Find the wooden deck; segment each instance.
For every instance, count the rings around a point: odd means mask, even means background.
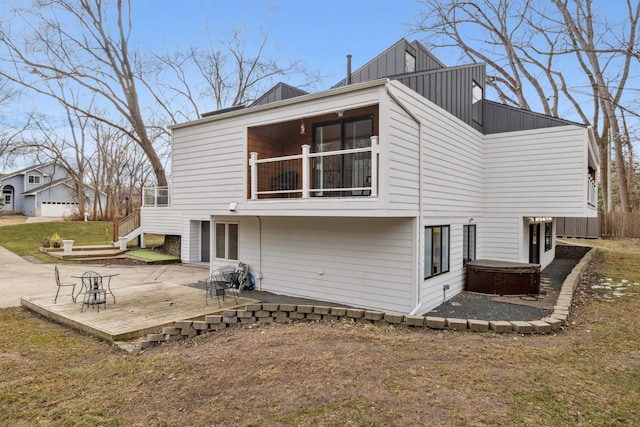
[[[55,293],[42,297],[24,297],[20,300],[22,306],[58,323],[80,330],[110,342],[130,340],[144,336],[149,333],[159,332],[163,326],[168,326],[179,320],[192,320],[203,319],[205,315],[218,313],[225,309],[244,306],[258,301],[240,297],[237,305],[232,295],[227,295],[220,308],[216,298],[209,299],[209,304],[205,306],[205,290],[179,285],[153,282],[119,289],[115,292],[117,303],[113,303],[113,297],[107,293],[107,304],[99,309],[85,306],[82,313],[82,295],[75,304],[68,293],[63,289],[58,297],[58,303],[53,304]]]

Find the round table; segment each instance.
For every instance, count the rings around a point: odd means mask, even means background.
[[[112,295],[114,301],[114,305],[116,303],[116,299],[110,287],[111,278],[120,274],[121,273],[115,272],[103,272],[90,270],[100,275],[103,278],[107,278],[107,288],[108,292]],[[78,278],[82,278],[85,273],[90,272],[89,271],[85,272],[79,272],[71,274],[71,277]],[[82,292],[83,284],[75,298]]]

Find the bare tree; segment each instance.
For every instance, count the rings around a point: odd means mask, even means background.
[[[424,10],[414,27],[414,32],[425,35],[425,45],[434,50],[453,47],[461,49],[467,59],[488,63],[487,85],[495,91],[502,102],[531,110],[531,102],[536,101],[547,115],[561,117],[560,109],[570,106],[573,112],[586,124],[592,126],[601,152],[602,187],[607,187],[608,143],[614,139],[616,174],[622,210],[631,210],[624,152],[624,140],[629,140],[619,125],[620,113],[624,106],[630,72],[638,65],[638,19],[640,15],[640,4],[625,0],[624,17],[613,25],[607,21],[605,12],[594,10],[593,0],[554,0],[550,3],[537,0],[507,1],[423,0]]]
[[[257,44],[250,53],[246,33],[235,29],[228,40],[219,40],[217,44],[208,44],[204,47],[191,46],[188,50],[156,55],[145,63],[146,70],[138,70],[140,79],[154,96],[155,100],[172,119],[172,123],[200,118],[201,102],[207,105],[213,104],[213,109],[218,109],[250,103],[276,83],[275,79],[294,75],[303,79],[298,87],[303,88],[310,87],[319,82],[320,76],[318,72],[310,72],[300,60],[283,61],[265,56],[265,50],[269,43],[268,35],[262,32],[259,36]],[[150,70],[155,70],[155,78],[151,79],[142,76]]]
[[[0,68],[0,74],[7,79],[39,93],[53,98],[67,107],[76,110],[78,114],[102,122],[119,130],[137,143],[145,153],[154,171],[158,185],[167,185],[164,167],[148,134],[140,103],[133,63],[136,53],[131,51],[129,41],[132,29],[130,0],[115,0],[115,25],[110,19],[114,10],[109,3],[101,0],[36,0],[30,8],[16,9],[17,17],[29,31],[23,43],[18,44],[12,36],[6,22],[0,30],[0,43],[6,48],[7,56],[0,59],[4,66]],[[76,86],[85,90],[90,97],[95,96],[116,111],[123,118],[126,125],[93,114],[87,104],[78,99],[72,104],[60,96],[58,91],[52,89],[52,82],[58,82],[65,86]]]

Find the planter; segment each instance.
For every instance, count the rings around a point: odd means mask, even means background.
[[[127,250],[127,245],[128,239],[125,237],[120,237],[118,238],[119,242],[119,246],[121,250]]]
[[[64,254],[71,254],[74,241],[75,240],[63,240]]]

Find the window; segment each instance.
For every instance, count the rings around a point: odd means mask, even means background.
[[[31,184],[40,184],[41,180],[41,177],[36,175],[29,175],[28,178],[28,183]]]
[[[551,250],[553,245],[552,236],[552,222],[546,222],[545,225],[545,251],[547,251]]]
[[[483,124],[483,113],[482,106],[483,94],[483,90],[482,86],[475,81],[472,81],[472,119],[479,124]]]
[[[407,51],[405,51],[405,73],[412,73],[416,71],[416,59],[414,55]]]
[[[463,225],[463,265],[466,265],[467,263],[476,259],[476,225]]]
[[[313,196],[326,196],[367,195],[361,190],[351,190],[355,188],[363,188],[370,185],[371,165],[371,152],[358,152],[360,153],[339,154],[317,157],[313,158],[313,188],[323,190],[314,192]],[[373,116],[361,118],[348,119],[315,125],[313,133],[313,144],[314,152],[318,153],[370,147],[373,130]]]
[[[448,226],[431,226],[425,227],[425,269],[424,275],[426,279],[449,271],[449,233],[450,227]]]
[[[215,259],[231,260],[238,261],[238,223],[215,222]]]

